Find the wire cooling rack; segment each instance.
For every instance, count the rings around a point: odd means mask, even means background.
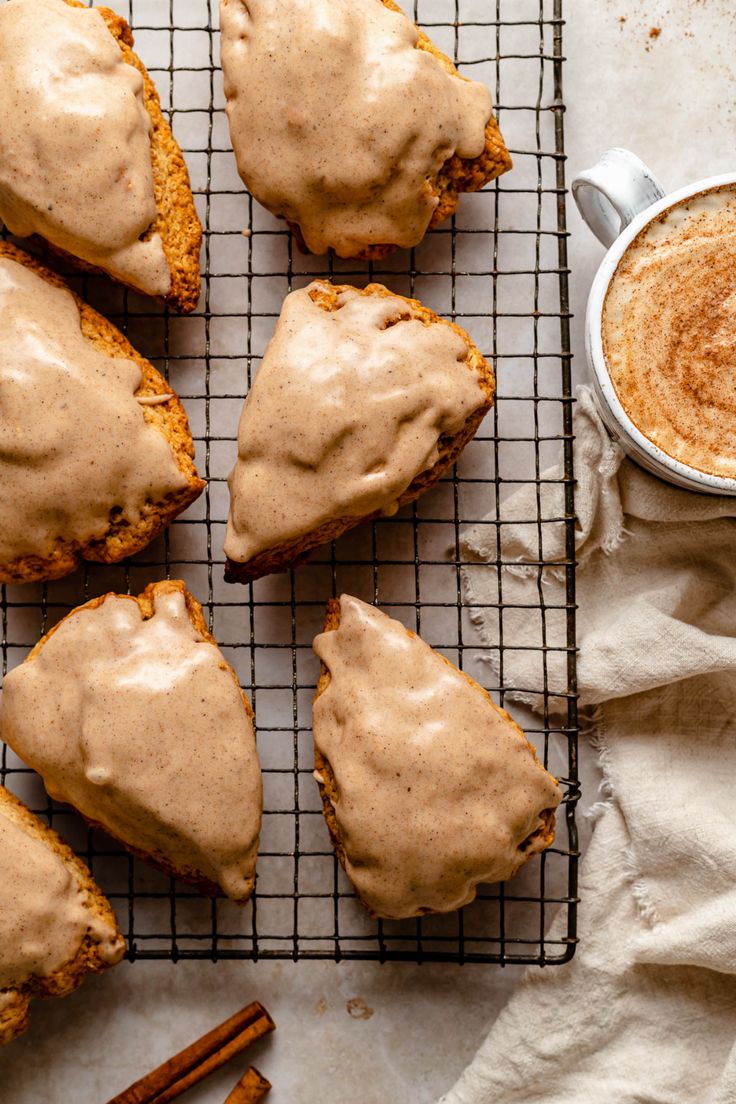
[[[489,84],[516,168],[482,193],[463,197],[456,218],[430,234],[418,249],[370,266],[303,256],[279,223],[248,196],[236,173],[223,107],[216,0],[118,0],[114,5],[133,25],[137,49],[156,82],[187,160],[204,230],[202,303],[196,315],[181,319],[102,278],[71,276],[80,293],[124,329],[135,346],[169,376],[186,403],[207,491],[155,545],[122,566],[93,566],[53,585],[1,588],[3,672],[21,661],[40,635],[77,604],[108,590],[139,592],[152,579],[182,577],[203,603],[213,631],[254,703],[265,791],[265,809],[256,894],[244,911],[228,901],[209,901],[125,854],[103,834],[86,828],[73,812],[49,802],[37,777],[4,748],[1,778],[51,822],[85,858],[118,911],[131,958],[309,958],[556,963],[569,959],[575,946],[576,842],[574,806],[577,795],[574,598],[574,528],[562,88],[562,0],[416,0],[402,6],[467,73]],[[537,493],[538,558],[540,683],[531,687],[488,686],[500,703],[514,689],[537,698],[542,713],[522,713],[507,701],[566,790],[555,846],[507,885],[482,888],[475,903],[454,915],[403,922],[372,922],[358,904],[331,850],[312,773],[311,698],[318,671],[310,642],[321,626],[325,598],[344,591],[378,603],[487,685],[489,666],[460,599],[461,529],[487,515],[501,533],[500,502],[525,483],[541,488],[542,473],[563,451],[564,512],[545,518]],[[374,278],[460,322],[498,368],[497,404],[452,474],[410,509],[353,531],[296,571],[241,587],[224,584],[222,548],[227,507],[226,477],[236,455],[236,428],[243,397],[275,324],[283,296],[318,274],[362,284]],[[553,651],[567,657],[563,717],[551,713],[546,660]],[[554,608],[545,603],[541,578],[554,567],[566,575],[566,599]],[[563,529],[567,557],[552,564],[543,557],[543,530]],[[499,620],[498,670],[514,641],[503,637],[504,600],[485,611]],[[545,936],[549,915],[560,906],[564,912],[563,935]]]

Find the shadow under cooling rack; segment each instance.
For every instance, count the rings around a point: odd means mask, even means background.
[[[196,315],[182,319],[100,277],[72,275],[74,288],[126,331],[133,344],[171,379],[187,408],[208,490],[162,539],[124,565],[89,567],[66,580],[42,586],[3,587],[1,600],[3,672],[21,661],[40,635],[74,606],[108,590],[140,592],[148,582],[167,576],[182,578],[203,604],[213,632],[253,702],[264,778],[265,810],[256,894],[244,910],[225,900],[209,901],[128,856],[102,834],[88,830],[74,813],[49,802],[38,779],[5,749],[1,778],[50,821],[87,861],[116,908],[133,958],[316,958],[553,964],[570,958],[576,939],[576,873],[577,723],[575,687],[574,517],[562,90],[562,0],[420,0],[402,5],[467,74],[490,85],[515,169],[479,194],[463,197],[455,219],[430,234],[418,249],[369,266],[301,255],[279,223],[249,198],[236,173],[223,107],[216,2],[205,0],[118,0],[113,6],[131,20],[138,50],[156,82],[187,160],[204,229],[202,301]],[[318,671],[311,647],[328,596],[344,591],[377,603],[478,679],[516,716],[565,790],[555,845],[505,886],[482,887],[475,902],[458,913],[399,923],[376,923],[360,908],[331,850],[312,773],[311,699]],[[241,587],[224,584],[222,547],[227,507],[226,476],[235,458],[238,414],[286,293],[317,275],[363,284],[375,279],[460,322],[497,367],[498,401],[453,472],[414,506],[391,518],[358,528],[295,572]],[[460,599],[463,528],[475,521],[494,527],[502,549],[504,500],[521,486],[543,487],[544,472],[562,456],[558,512],[546,518],[539,493],[530,523],[538,535],[538,556],[528,564],[538,575],[539,682],[515,687],[504,679],[504,659],[512,649],[499,570],[498,600],[475,612],[498,619],[498,645],[484,648]],[[565,577],[565,600],[549,606],[543,582],[551,570]],[[551,695],[547,664],[561,657],[566,685]],[[553,560],[545,552],[551,532],[566,554]],[[514,691],[535,703],[534,712],[515,704]],[[546,933],[553,913],[560,912],[553,936]]]

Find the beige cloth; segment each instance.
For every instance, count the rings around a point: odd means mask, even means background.
[[[469,1068],[440,1104],[731,1104],[736,1097],[736,735],[736,500],[681,491],[653,478],[628,460],[606,435],[588,389],[580,389],[575,419],[578,532],[579,674],[582,704],[591,707],[605,780],[605,794],[581,876],[580,946],[573,962],[560,968],[530,969]],[[481,526],[465,534],[465,552],[479,563],[465,574],[466,598],[482,603],[496,594],[495,533]],[[539,655],[523,651],[506,653],[504,678],[511,686],[539,685]],[[537,557],[536,526],[505,526],[504,556],[520,563]],[[538,614],[518,609],[504,626],[504,641],[538,642]],[[504,598],[534,600],[538,578],[521,567],[504,570]],[[505,505],[504,518],[536,516],[533,488],[522,490]],[[550,518],[560,509],[559,488],[543,484],[543,511]],[[562,581],[549,571],[542,588],[548,601],[560,601]],[[481,617],[478,627],[487,644],[496,642],[496,620]],[[563,554],[550,533],[546,555]]]

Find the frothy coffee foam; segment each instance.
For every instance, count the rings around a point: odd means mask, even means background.
[[[736,232],[736,186],[728,185],[686,200],[660,215],[635,238],[623,255],[606,296],[603,317],[603,345],[608,370],[620,402],[634,425],[665,453],[698,470],[721,477],[736,477]]]

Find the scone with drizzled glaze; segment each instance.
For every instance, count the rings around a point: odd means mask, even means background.
[[[539,764],[532,746],[507,713],[497,707],[485,690],[399,622],[352,596],[329,602],[324,632],[314,639],[314,649],[323,664],[313,707],[315,769],[327,824],[339,858],[363,903],[373,915],[394,920],[455,910],[473,901],[477,885],[507,880],[534,855],[549,847],[554,837],[555,811],[562,797],[555,779]]]
[[[72,293],[65,283],[33,258],[8,243],[0,243],[0,582],[21,583],[53,579],[69,574],[87,560],[114,563],[141,550],[202,492],[204,485],[193,464],[194,448],[186,412],[167,382],[112,324]]]
[[[361,289],[318,280],[286,297],[277,327],[244,405],[238,433],[238,459],[230,475],[230,508],[225,544],[227,581],[245,581],[299,564],[315,549],[363,521],[392,514],[433,486],[471,440],[494,399],[494,373],[468,335],[415,300],[396,295],[377,283]]]
[[[96,973],[120,961],[126,948],[110,904],[100,891],[86,866],[55,833],[4,787],[0,786],[0,987],[0,1045],[10,1042],[29,1027],[29,1004],[32,998],[65,996],[79,986],[88,973]]]
[[[19,757],[40,774],[51,797],[74,806],[89,823],[103,828],[132,852],[168,874],[187,880],[205,893],[245,902],[253,890],[262,808],[262,787],[250,704],[205,624],[201,607],[179,580],[151,584],[138,598],[110,593],[74,610],[43,637],[24,662],[6,676],[0,712],[0,735]]]
[[[182,313],[194,310],[199,300],[201,231],[183,155],[162,112],[158,94],[142,62],[132,50],[133,38],[126,20],[107,8],[91,8],[77,0],[8,0],[0,6],[0,86],[3,90],[3,109],[0,118],[0,217],[11,232],[21,237],[36,235],[77,266],[102,272],[140,292],[157,297]]]
[[[427,231],[449,217],[457,207],[459,193],[476,191],[512,166],[493,113],[490,92],[483,84],[463,78],[449,59],[402,12],[394,0],[221,0],[222,63],[232,142],[240,174],[253,196],[275,215],[286,220],[299,241],[309,251],[322,254],[331,248],[338,256],[377,259],[396,249],[417,246]]]

